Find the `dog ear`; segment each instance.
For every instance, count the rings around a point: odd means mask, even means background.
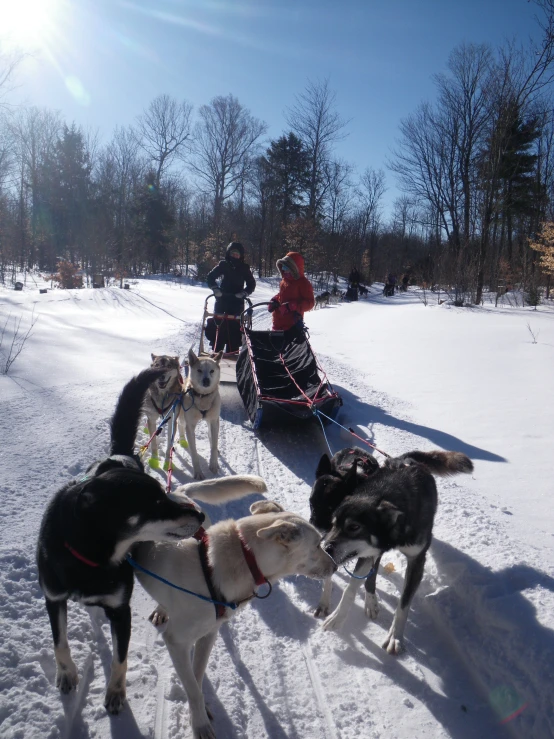
[[[250,506],[250,513],[253,515],[265,513],[281,512],[285,511],[279,504],[274,501],[264,500],[260,500],[262,501],[257,501]]]
[[[191,367],[195,365],[198,361],[198,358],[191,347],[189,350],[188,355],[189,366]]]
[[[332,467],[331,462],[329,457],[326,453],[322,455],[315,472],[316,479],[324,475],[332,473]]]
[[[287,546],[291,542],[300,538],[301,534],[300,527],[290,521],[283,520],[279,520],[268,526],[257,531],[257,536],[264,540],[273,540],[277,543]]]
[[[157,357],[158,356],[152,353],[151,354],[151,359],[153,363],[156,359]]]
[[[386,500],[382,500],[378,507],[377,506],[377,511],[381,514],[384,520],[388,522],[391,527],[395,525],[404,518],[404,513],[399,509],[392,503]]]
[[[224,352],[221,350],[215,354],[213,358],[215,362],[219,365],[220,362]]]
[[[355,489],[358,482],[357,464],[355,459],[354,464],[350,467],[346,473],[343,478],[343,489],[345,495],[350,495]]]

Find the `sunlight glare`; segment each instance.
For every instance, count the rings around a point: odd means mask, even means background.
[[[43,48],[47,46],[53,34],[60,8],[60,0],[0,0],[0,34],[7,43],[21,48],[26,51],[35,48]]]

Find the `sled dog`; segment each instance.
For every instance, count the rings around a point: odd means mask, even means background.
[[[149,465],[154,468],[159,467],[158,444],[158,436],[154,434],[160,421],[172,408],[181,395],[183,388],[179,356],[159,355],[151,354],[152,368],[163,370],[157,380],[148,389],[144,405],[150,442],[151,454]],[[171,445],[171,431],[177,423],[178,427],[181,445],[186,447],[184,421],[181,401],[175,407],[166,425],[167,431],[167,444],[164,465],[164,469],[168,470]]]
[[[204,520],[204,514],[188,499],[178,493],[167,495],[157,481],[145,473],[141,461],[134,453],[134,443],[145,394],[150,384],[160,376],[160,370],[148,369],[136,376],[124,387],[111,420],[111,452],[109,457],[90,466],[81,480],[69,482],[53,496],[43,516],[37,543],[37,561],[40,585],[44,595],[53,636],[55,658],[57,667],[56,684],[64,694],[70,692],[78,683],[77,669],[71,657],[67,636],[67,600],[71,599],[102,607],[110,622],[113,644],[113,659],[104,704],[110,714],[117,714],[123,706],[126,695],[127,654],[131,630],[131,611],[129,605],[133,587],[133,569],[124,558],[134,542],[146,540],[173,541],[192,536]]]
[[[206,576],[199,554],[200,544],[190,539],[174,544],[145,543],[137,545],[134,556],[138,565],[178,586],[223,603],[236,604],[240,607],[256,596],[256,586],[262,586],[264,596],[269,584],[286,575],[301,574],[317,578],[328,578],[336,568],[333,562],[320,546],[321,537],[317,529],[296,514],[284,511],[276,502],[261,500],[250,505],[252,515],[241,519],[221,521],[210,527],[205,533],[207,537],[205,559],[209,563]],[[202,693],[203,678],[211,651],[220,627],[233,616],[235,610],[208,602],[173,588],[138,569],[136,574],[141,584],[159,605],[150,617],[153,624],[164,626],[163,637],[171,658],[188,698],[193,737],[197,739],[216,739]],[[193,498],[217,503],[223,486],[229,478],[224,477],[186,485],[176,489]],[[211,486],[209,494],[205,494],[205,486]]]
[[[330,299],[330,291],[325,291],[315,297],[315,307],[321,307],[324,305],[329,305]]]
[[[411,601],[422,579],[427,551],[431,543],[434,518],[437,506],[437,489],[433,475],[450,475],[472,472],[472,461],[462,453],[437,451],[426,452],[414,451],[395,458],[388,458],[382,467],[361,449],[347,449],[340,452],[330,461],[326,455],[320,460],[310,500],[313,522],[325,532],[324,547],[338,566],[358,556],[355,574],[361,576],[369,575],[365,581],[365,614],[374,619],[378,613],[378,603],[375,592],[377,570],[383,553],[396,548],[407,557],[407,567],[403,591],[388,634],[382,646],[391,654],[399,654],[403,647],[403,635]],[[360,580],[352,577],[336,609],[323,621],[323,629],[338,629],[343,623],[357,592]],[[326,581],[315,615],[328,615],[331,583]],[[348,466],[349,457],[353,460]]]
[[[208,432],[210,443],[210,453],[209,470],[216,475],[218,471],[218,445],[221,399],[219,391],[221,351],[212,356],[202,354],[199,358],[191,348],[188,354],[189,371],[184,386],[184,419],[186,434],[192,461],[194,478],[201,481],[205,477],[200,466],[200,459],[196,447],[195,429],[200,420],[204,419],[208,425]]]

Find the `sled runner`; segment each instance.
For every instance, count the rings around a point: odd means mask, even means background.
[[[257,303],[242,313],[242,327],[244,334],[244,342],[239,352],[236,367],[237,386],[249,418],[255,430],[273,420],[311,419],[317,410],[331,417],[342,404],[342,400],[329,382],[312,351],[305,326],[300,322],[287,331],[259,330],[253,328],[254,309],[263,306],[265,317],[268,303]]]

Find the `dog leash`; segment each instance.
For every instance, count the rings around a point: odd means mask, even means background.
[[[355,579],[361,580],[365,580],[372,576],[377,571],[377,567],[372,567],[368,574],[364,576],[360,576],[356,575],[348,570],[345,565],[343,565],[343,569],[345,570],[348,575]]]
[[[355,433],[351,427],[346,427],[339,423],[334,419],[316,408],[314,408],[313,412],[320,422],[329,450],[332,456],[332,451],[326,436],[322,421],[319,415],[324,417],[352,435],[353,436],[368,446],[374,449],[387,458],[391,458],[391,455],[381,450],[375,445]]]
[[[194,592],[179,586],[143,567],[129,555],[126,555],[126,559],[132,567],[175,589],[196,597],[207,602],[213,603],[219,606],[227,607],[235,610],[243,601],[238,603],[234,603],[219,601],[213,599]]]
[[[214,604],[216,611],[216,618],[218,619],[224,616],[226,607],[236,610],[240,605],[255,598],[260,599],[267,599],[272,591],[272,586],[258,568],[254,555],[238,529],[237,532],[243,554],[256,586],[267,584],[270,590],[264,595],[259,595],[255,590],[251,596],[237,602],[227,602],[217,599],[215,589],[212,582],[211,571],[207,555],[208,533],[201,527],[194,536],[199,543],[199,553],[203,572],[211,597],[210,598],[181,587],[141,566],[129,553],[125,557],[131,566],[173,588],[194,596],[200,599]]]

